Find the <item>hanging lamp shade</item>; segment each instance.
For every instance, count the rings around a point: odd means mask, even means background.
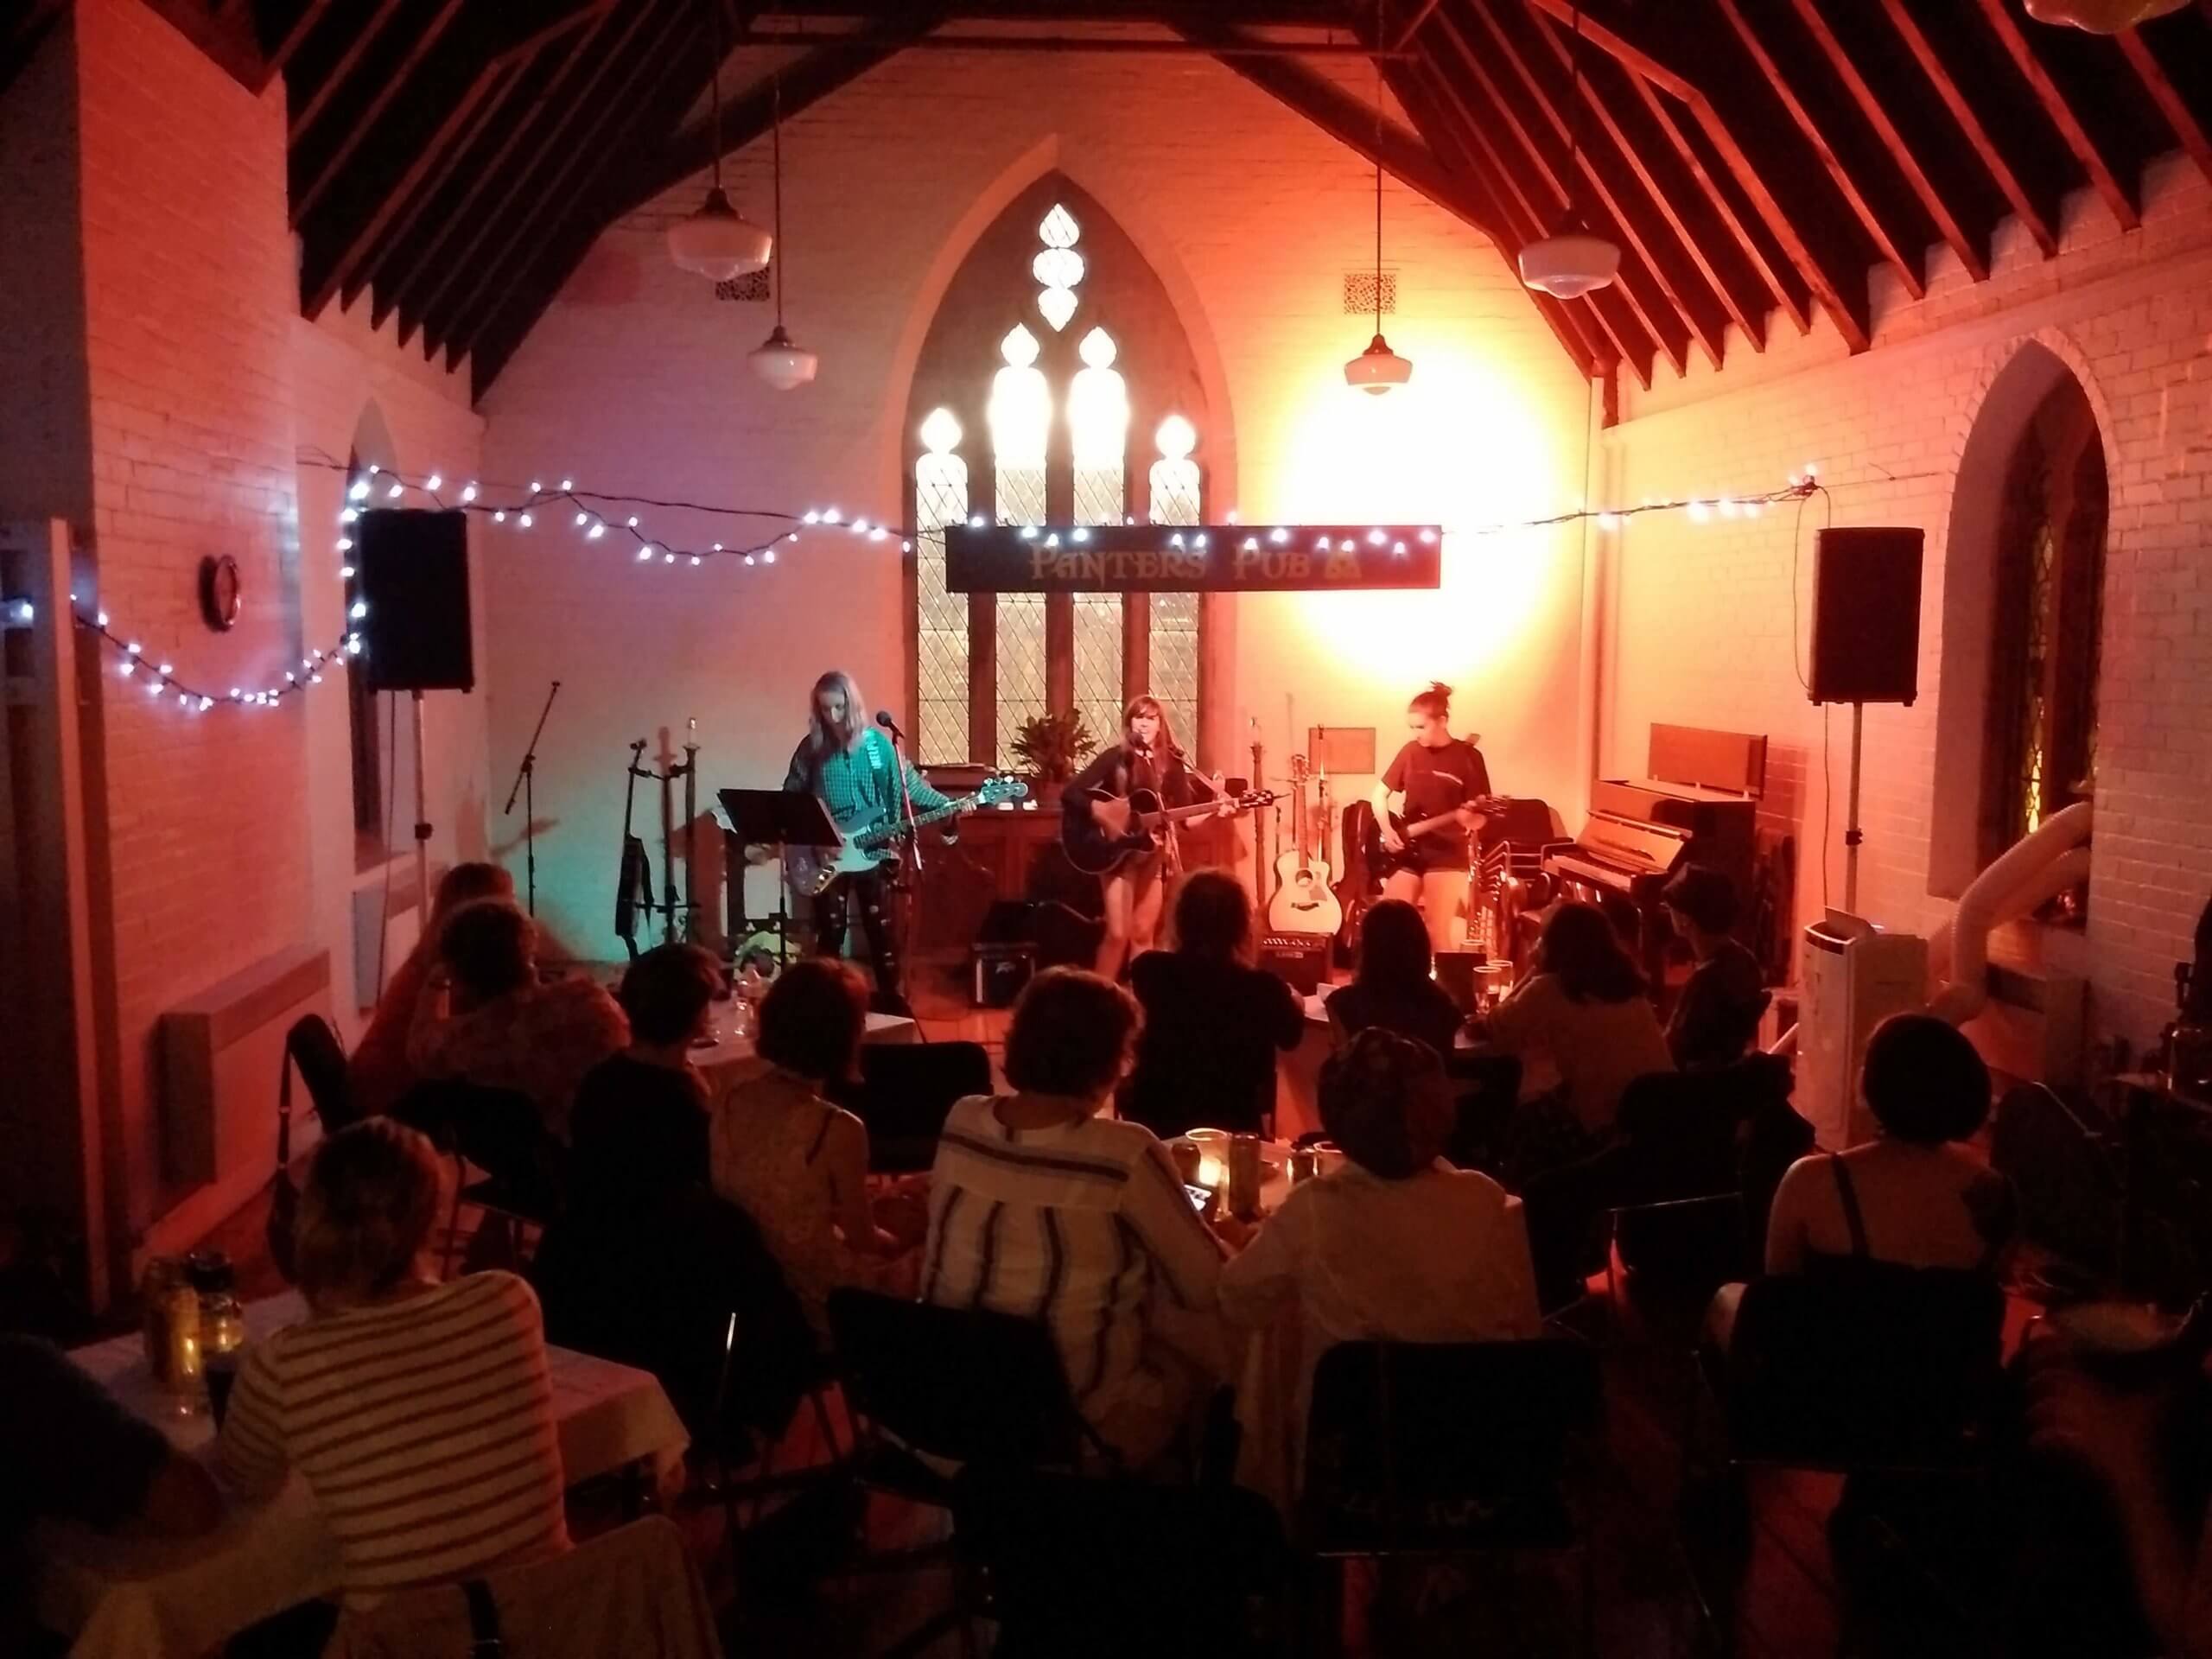
[[[1518,266],[1524,286],[1563,300],[1575,298],[1610,285],[1617,276],[1621,257],[1620,249],[1613,243],[1574,224],[1522,248],[1518,256]]]
[[[2036,21],[2048,24],[2070,26],[2088,32],[2109,35],[2119,34],[2145,22],[2182,9],[2189,0],[2026,0],[2026,10]]]
[[[777,325],[765,341],[748,354],[747,360],[756,375],[776,391],[789,391],[814,381],[818,367],[817,355],[792,341],[782,323]]]
[[[712,187],[701,207],[671,227],[667,238],[670,256],[678,267],[718,282],[762,270],[768,264],[773,245],[770,232],[744,219],[734,208],[721,188]]]
[[[1364,351],[1345,363],[1344,371],[1346,384],[1374,396],[1382,396],[1395,387],[1404,385],[1409,381],[1414,369],[1411,361],[1394,353],[1382,334],[1378,331]]]

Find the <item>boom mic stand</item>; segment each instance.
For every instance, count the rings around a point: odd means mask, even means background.
[[[562,683],[556,679],[552,681],[545,701],[503,810],[503,817],[512,815],[518,792],[524,799],[525,816],[526,913],[535,918],[534,798],[534,776],[536,752],[547,718]]]

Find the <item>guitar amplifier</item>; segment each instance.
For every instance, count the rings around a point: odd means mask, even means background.
[[[1317,992],[1325,975],[1332,937],[1317,933],[1262,933],[1257,942],[1258,966],[1277,976],[1304,996]]]

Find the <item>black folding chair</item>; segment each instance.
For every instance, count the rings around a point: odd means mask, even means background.
[[[392,1109],[392,1116],[424,1132],[456,1159],[456,1185],[447,1230],[442,1270],[449,1274],[457,1249],[460,1209],[466,1203],[524,1230],[543,1230],[561,1212],[566,1189],[566,1150],[545,1128],[536,1103],[517,1091],[486,1087],[456,1078],[417,1083]],[[469,1183],[466,1172],[470,1165],[486,1172],[485,1179]]]
[[[1303,1548],[1324,1560],[1389,1557],[1447,1558],[1511,1552],[1580,1552],[1585,1642],[1595,1651],[1592,1561],[1567,1489],[1569,1455],[1577,1439],[1597,1429],[1603,1411],[1598,1356],[1589,1345],[1570,1338],[1443,1344],[1339,1344],[1323,1354],[1314,1376],[1295,1537]]]
[[[998,1629],[993,1659],[1123,1659],[1129,1655],[1201,1654],[1217,1659],[1281,1652],[1296,1565],[1273,1506],[1253,1491],[1229,1485],[1181,1487],[978,1464],[964,1468],[953,1482],[953,1505],[961,1546],[988,1577],[991,1617]]]
[[[346,1053],[334,1029],[320,1014],[304,1014],[286,1031],[285,1051],[289,1061],[297,1067],[326,1135],[334,1134],[351,1125],[359,1117],[351,1103]]]
[[[968,1096],[991,1093],[993,1084],[988,1052],[977,1042],[954,1041],[937,1043],[864,1045],[861,1051],[861,1077],[857,1093],[844,1101],[869,1128],[870,1168],[878,1173],[909,1173],[930,1169],[946,1116],[957,1101]]]
[[[939,1307],[856,1289],[833,1293],[828,1306],[835,1357],[861,1445],[854,1471],[861,1486],[931,1508],[953,1509],[953,1481],[941,1465],[1072,1470],[1090,1450],[1112,1465],[1112,1454],[1083,1418],[1072,1398],[1051,1334],[1039,1323],[992,1312]],[[950,1630],[964,1632],[981,1600],[973,1583],[963,1582],[952,1606],[889,1649],[892,1654],[919,1653]],[[944,1548],[881,1553],[855,1564],[861,1571],[897,1571],[944,1559]]]

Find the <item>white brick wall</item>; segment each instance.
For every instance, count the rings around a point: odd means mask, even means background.
[[[2171,976],[2212,884],[2212,565],[2203,478],[2212,439],[2212,188],[2177,160],[2153,171],[2141,231],[2122,237],[2091,198],[2069,200],[2063,252],[2046,264],[2007,225],[1991,283],[1969,285],[1938,255],[1929,299],[1916,306],[1881,299],[1874,350],[1849,358],[1823,324],[1804,339],[1778,334],[1764,358],[1732,346],[1726,367],[1624,396],[1626,419],[1607,436],[1605,463],[1615,499],[1758,492],[1813,461],[1833,500],[1777,512],[1753,523],[1658,517],[1633,522],[1611,551],[1604,751],[1611,768],[1634,768],[1653,720],[1764,731],[1773,736],[1775,806],[1795,821],[1800,850],[1799,918],[1840,899],[1848,712],[1809,707],[1796,677],[1809,627],[1814,531],[1825,522],[1918,524],[1928,531],[1918,703],[1867,711],[1861,910],[1892,925],[1934,929],[1950,908],[1929,891],[1929,837],[1944,661],[1941,628],[1954,480],[1985,391],[2024,341],[2037,340],[2069,364],[2097,410],[2111,472],[2095,849],[2087,953],[2099,1028],[2145,1039],[2171,1012]]]
[[[1112,213],[1157,270],[1194,344],[1211,412],[1203,439],[1217,507],[1263,518],[1433,517],[1455,526],[1528,518],[1569,505],[1581,489],[1586,391],[1496,251],[1464,226],[1389,183],[1383,258],[1401,274],[1390,341],[1417,365],[1413,386],[1379,403],[1346,391],[1340,365],[1367,343],[1372,323],[1341,314],[1341,277],[1372,259],[1373,172],[1361,160],[1227,71],[1201,59],[927,54],[899,57],[792,122],[785,135],[791,330],[823,357],[817,385],[780,397],[752,379],[742,357],[769,329],[768,308],[721,303],[667,263],[660,236],[702,191],[690,182],[607,234],[487,395],[486,473],[511,480],[574,476],[650,496],[896,514],[908,379],[938,302],[970,244],[1015,194],[1056,165]],[[902,622],[897,563],[880,549],[805,540],[772,571],[645,568],[549,514],[536,531],[493,538],[493,752],[503,769],[525,741],[548,678],[564,680],[540,769],[542,905],[571,946],[607,950],[625,744],[700,716],[709,785],[779,783],[815,674],[842,662],[880,704],[899,701]],[[1453,683],[1502,785],[1571,803],[1586,773],[1573,745],[1581,563],[1577,537],[1548,535],[1455,545],[1441,597],[1273,595],[1235,601],[1230,677],[1211,711],[1211,754],[1230,772],[1248,770],[1246,716],[1260,719],[1274,772],[1307,724],[1377,725],[1390,752],[1408,694],[1433,674]],[[767,144],[725,164],[725,181],[743,211],[768,211]],[[728,527],[648,510],[649,528],[678,537],[734,540]],[[657,801],[640,800],[658,868]]]

